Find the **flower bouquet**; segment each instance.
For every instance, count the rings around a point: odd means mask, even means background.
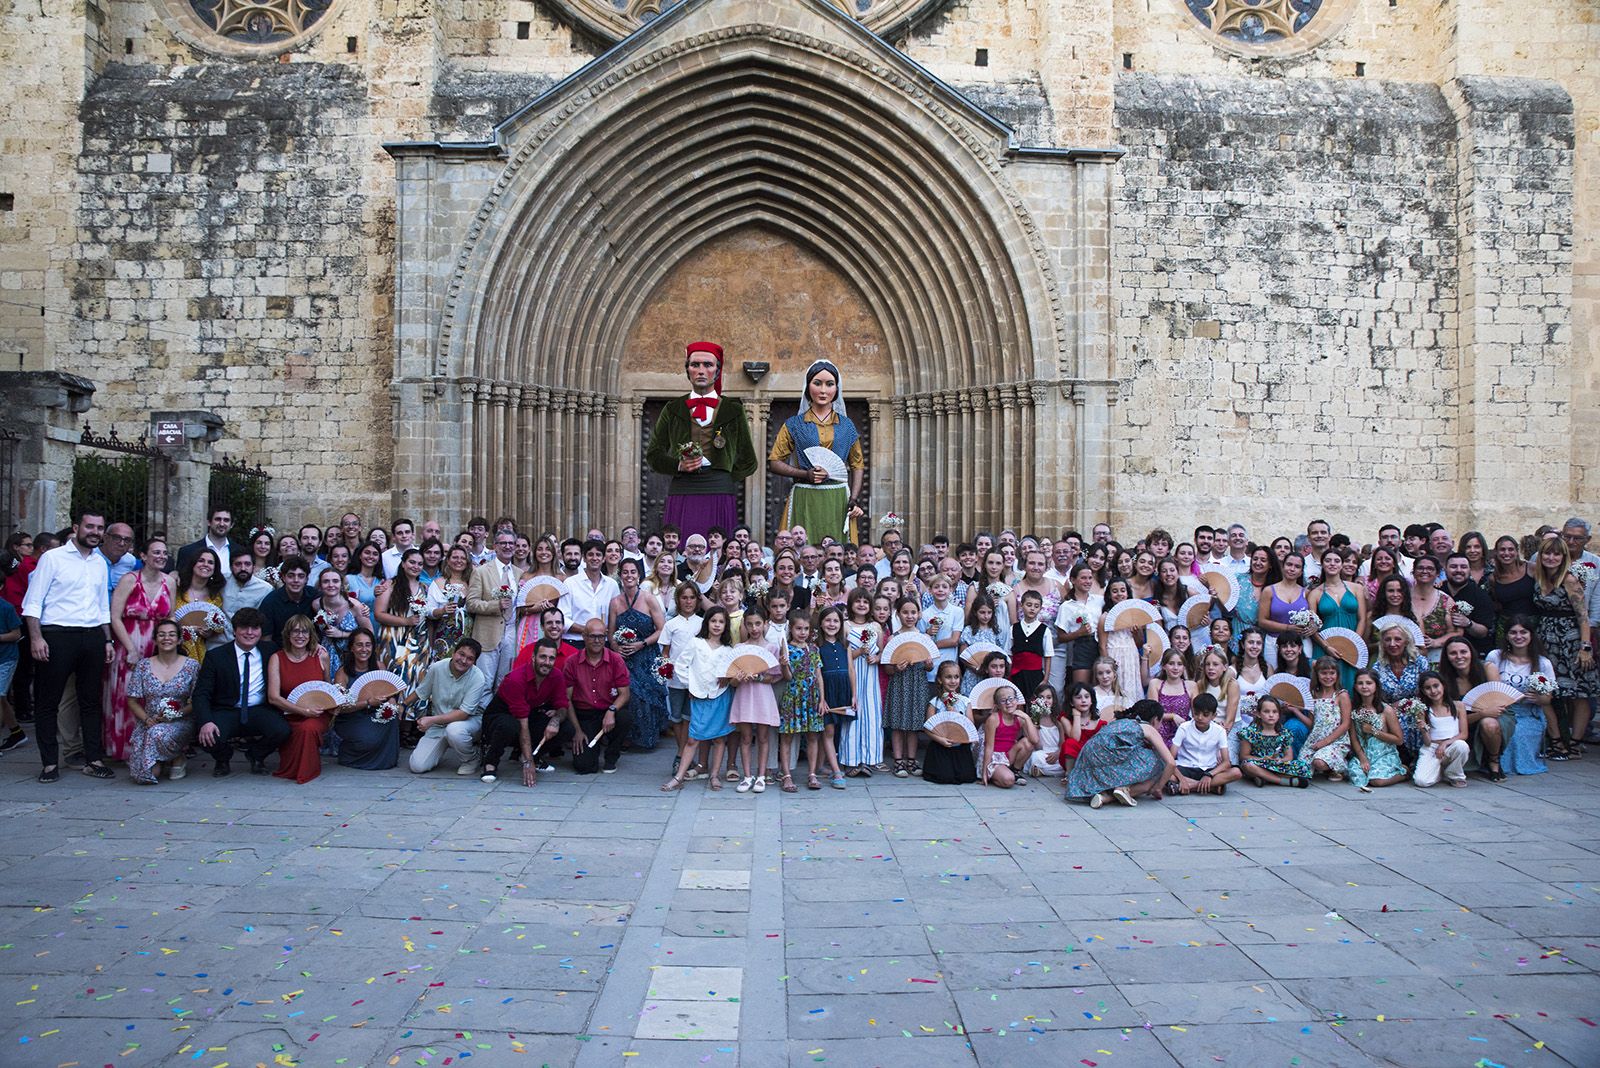
[[[1572,564],[1571,570],[1577,574],[1586,588],[1591,587],[1600,576],[1600,568],[1592,561],[1579,561]]]
[[[1316,616],[1310,609],[1299,609],[1290,612],[1288,619],[1291,625],[1300,628],[1314,628],[1318,620]]]
[[[181,635],[183,643],[187,645],[200,641],[204,636],[203,628],[191,625],[186,625],[181,627]]]
[[[755,579],[750,584],[746,591],[752,600],[757,600],[765,596],[770,590],[770,583],[760,579]]]
[[[150,709],[150,713],[153,719],[158,722],[174,722],[183,718],[182,706],[177,700],[170,698],[162,698],[153,703]]]
[[[446,583],[443,588],[446,601],[453,604],[464,602],[466,594],[466,588],[462,583]],[[503,584],[501,589],[508,589]]]
[[[1473,612],[1473,606],[1465,601],[1459,600],[1454,601],[1454,611],[1460,615],[1470,620]]]
[[[416,626],[420,629],[426,627],[428,621],[425,613],[427,604],[426,597],[419,594],[411,597],[408,603],[408,610],[407,615],[416,617],[420,620]]]
[[[313,622],[318,632],[324,634],[331,630],[338,629],[336,621],[331,613],[324,609],[319,609],[315,614]]]
[[[1003,599],[1009,596],[1011,589],[1008,585],[1002,582],[992,582],[986,588],[986,592],[993,598],[997,600]]]
[[[402,716],[403,708],[399,701],[394,698],[383,702],[373,711],[371,715],[374,722],[384,724],[396,721]]]
[[[1426,703],[1417,697],[1403,698],[1395,704],[1396,713],[1403,723],[1408,722],[1414,727],[1418,728],[1426,720],[1428,711]]]
[[[661,660],[655,666],[654,670],[657,677],[664,683],[670,680],[674,677],[675,667],[671,661],[665,660]]]
[[[701,446],[693,441],[680,443],[677,449],[680,461],[687,460],[699,461],[704,458],[704,452]]]
[[[879,526],[885,530],[901,528],[905,525],[906,519],[891,511],[881,517],[879,521]]]
[[[618,646],[639,641],[639,636],[633,628],[624,626],[614,631],[612,635],[613,643]]]
[[[1028,705],[1026,711],[1037,727],[1051,719],[1051,702],[1049,698],[1041,695],[1034,698]]]
[[[1542,672],[1536,672],[1528,676],[1523,687],[1523,692],[1532,695],[1551,695],[1557,692],[1558,686],[1556,680]]]

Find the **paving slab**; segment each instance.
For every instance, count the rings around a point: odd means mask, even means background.
[[[545,776],[537,788],[334,768],[304,787],[242,775],[214,784],[200,759],[193,779],[147,791],[70,776],[49,790],[0,759],[0,813],[10,818],[11,848],[0,860],[0,993],[15,1009],[0,1044],[2,1065],[344,1064],[742,1065],[1203,1064],[1584,1066],[1600,1063],[1600,898],[1591,814],[1600,804],[1600,762],[1554,768],[1541,782],[1428,794],[1400,786],[1365,797],[1324,783],[1309,791],[1254,791],[1091,813],[1041,784],[1007,792],[874,776],[842,792],[709,795],[701,782],[669,797],[657,792],[670,753],[629,754],[616,776]]]

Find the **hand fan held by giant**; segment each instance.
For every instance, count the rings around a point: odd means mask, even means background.
[[[1309,708],[1312,703],[1309,679],[1281,672],[1267,677],[1264,681],[1266,692],[1283,703],[1300,708]]]
[[[1146,637],[1144,649],[1144,658],[1147,669],[1154,669],[1159,665],[1163,657],[1170,647],[1170,643],[1166,632],[1158,625],[1153,624],[1146,627]]]
[[[328,710],[343,704],[349,703],[349,695],[334,684],[321,681],[309,681],[298,686],[286,696],[289,703],[320,710]]]
[[[1524,698],[1522,692],[1505,682],[1495,681],[1484,683],[1470,689],[1462,698],[1463,705],[1470,711],[1497,714]]]
[[[970,707],[975,710],[986,711],[993,709],[996,697],[1001,691],[1009,689],[1017,692],[1019,699],[1021,695],[1015,684],[1008,679],[985,679],[976,684],[970,694]]]
[[[939,651],[935,643],[925,635],[916,631],[906,630],[895,635],[886,643],[880,656],[881,661],[899,665],[914,664],[935,661],[939,658]]]
[[[1128,599],[1121,602],[1102,615],[1105,631],[1134,630],[1154,624],[1159,626],[1161,622],[1159,611],[1149,603],[1141,600]]]
[[[946,709],[926,719],[922,729],[937,739],[955,744],[968,744],[978,741],[981,736],[977,729],[965,715]]]
[[[1240,592],[1239,581],[1232,571],[1213,566],[1203,568],[1200,578],[1212,595],[1218,599],[1226,610],[1231,611],[1236,607]]]
[[[981,670],[983,664],[988,657],[997,653],[1005,656],[1005,651],[997,644],[990,642],[973,642],[961,655],[962,659],[970,669],[976,672]]]
[[[827,483],[845,483],[848,479],[848,473],[844,461],[830,449],[819,445],[806,449],[804,455],[806,462],[810,467],[823,469],[826,473]]]
[[[522,605],[531,605],[547,601],[558,602],[565,592],[564,586],[557,580],[548,576],[538,576],[529,580],[522,594],[521,601]]]
[[[381,702],[402,693],[406,687],[405,681],[398,675],[390,671],[376,670],[362,674],[352,681],[349,687],[348,694],[352,701],[374,701]]]
[[[1367,666],[1369,659],[1369,650],[1365,641],[1353,630],[1346,628],[1329,628],[1319,632],[1320,641],[1330,654],[1351,667],[1359,669]]]
[[[731,650],[732,658],[727,667],[727,677],[764,674],[778,667],[778,662],[774,655],[761,645],[750,643],[735,645]]]

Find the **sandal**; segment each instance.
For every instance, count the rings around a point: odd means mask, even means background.
[[[719,792],[723,790],[723,786],[722,782],[713,777],[708,779],[708,784],[710,791]]]
[[[685,780],[675,777],[660,787],[660,792],[675,792],[681,790],[684,784]]]
[[[742,778],[737,770],[730,766],[725,776],[725,781],[737,783]]]
[[[895,777],[904,778],[909,776],[908,762],[903,760],[896,760],[894,773]]]
[[[846,783],[843,776],[836,776],[831,779],[830,785],[835,789],[840,790],[846,789]]]
[[[781,786],[782,791],[788,793],[793,793],[797,792],[797,788],[792,779],[791,775],[786,774],[782,777]]]
[[[1567,743],[1559,740],[1547,740],[1546,747],[1546,755],[1548,759],[1556,761],[1567,761],[1570,757],[1570,752]]]
[[[808,774],[806,786],[807,790],[820,790],[821,786],[817,776]]]

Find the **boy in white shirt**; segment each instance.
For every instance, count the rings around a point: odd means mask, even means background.
[[[1215,721],[1217,702],[1214,695],[1205,692],[1194,699],[1191,713],[1192,719],[1179,725],[1174,738],[1174,757],[1179,774],[1174,783],[1177,793],[1225,793],[1226,784],[1241,779],[1241,772],[1231,764],[1228,753],[1226,731]]]

